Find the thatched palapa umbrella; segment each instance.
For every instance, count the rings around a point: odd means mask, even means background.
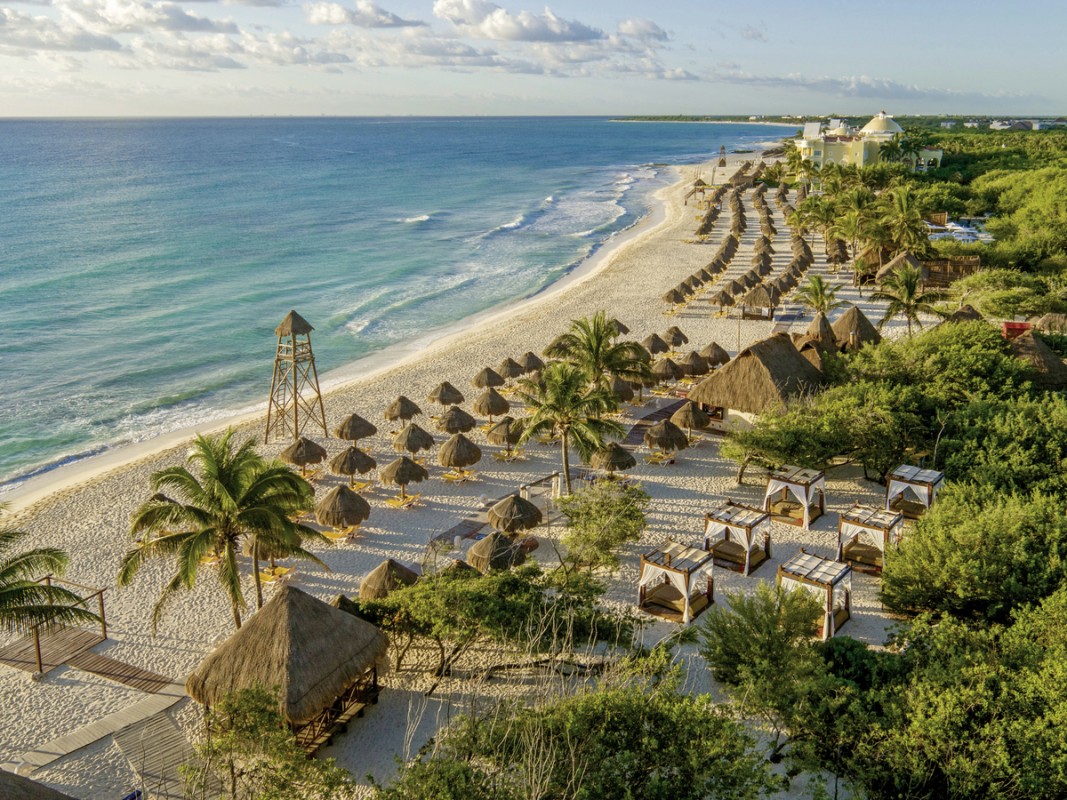
[[[722,289],[713,296],[709,298],[709,304],[719,306],[720,310],[734,305],[734,301],[733,297],[726,289]]]
[[[377,600],[384,599],[394,590],[412,585],[418,581],[419,574],[407,566],[392,559],[386,559],[360,581],[359,596],[361,601]]]
[[[501,395],[494,389],[490,387],[485,390],[476,400],[474,404],[474,410],[477,414],[488,417],[490,424],[494,415],[506,414],[510,409],[510,404],[508,400]]]
[[[300,437],[281,452],[280,457],[282,461],[300,467],[302,476],[306,474],[307,465],[320,463],[327,458],[327,452],[324,448],[313,441],[304,437]]]
[[[351,528],[366,520],[370,516],[371,510],[369,504],[358,494],[346,486],[338,485],[331,489],[315,507],[315,516],[318,524],[338,529]]]
[[[518,362],[508,356],[501,363],[497,369],[498,374],[508,380],[524,375],[526,371]]]
[[[376,468],[376,460],[354,445],[347,448],[332,459],[330,463],[330,469],[335,474],[349,477],[351,486],[357,473],[364,474]]]
[[[384,658],[388,647],[388,639],[374,625],[320,601],[293,586],[284,586],[237,631],[208,655],[187,679],[185,686],[189,695],[204,706],[216,706],[228,696],[252,687],[277,686],[281,715],[291,725],[305,725],[331,706],[357,681],[367,678]],[[376,689],[376,676],[372,676],[372,686]]]
[[[393,448],[399,452],[407,452],[412,454],[432,448],[434,444],[434,438],[430,434],[414,423],[409,423],[394,437]]]
[[[454,469],[465,469],[481,461],[482,453],[480,448],[461,433],[457,433],[444,443],[438,451],[438,463],[445,468]]]
[[[666,292],[662,297],[663,301],[672,305],[679,305],[684,304],[686,300],[685,296],[679,288],[674,288]]]
[[[612,378],[609,389],[618,399],[621,402],[628,402],[633,399],[634,393],[631,385],[626,381],[616,376]]]
[[[466,561],[469,565],[484,574],[488,573],[493,570],[505,570],[523,563],[526,555],[522,548],[507,536],[499,531],[495,531],[484,538],[476,542],[469,548]]]
[[[675,425],[686,430],[687,439],[692,440],[692,430],[705,430],[711,423],[711,417],[698,406],[692,402],[688,402],[671,415],[670,421]]]
[[[617,442],[613,442],[594,452],[591,457],[590,464],[595,468],[604,470],[610,474],[616,471],[623,471],[633,468],[637,463],[635,458],[631,452]]]
[[[12,772],[0,768],[0,796],[8,800],[76,800],[69,795],[64,794],[47,786]]]
[[[688,337],[676,326],[671,326],[664,334],[663,339],[672,347],[679,347],[689,342]]]
[[[389,421],[395,421],[400,420],[407,421],[418,415],[422,414],[421,409],[412,401],[405,396],[401,395],[385,410],[384,415],[385,419]]]
[[[531,351],[528,351],[517,360],[525,375],[526,374],[541,370],[545,366],[544,361]]]
[[[724,286],[723,291],[727,291],[735,298],[742,294],[746,291],[747,287],[738,280],[734,279]]]
[[[452,406],[437,418],[436,423],[437,430],[451,434],[470,432],[477,424],[475,418],[465,411],[457,406]]]
[[[684,370],[670,358],[663,358],[656,362],[652,367],[652,374],[661,382],[670,380],[675,381],[684,376]]]
[[[644,339],[641,344],[650,354],[654,356],[658,354],[669,352],[670,348],[668,344],[657,334],[653,333]]]
[[[400,486],[402,499],[406,497],[405,491],[408,484],[420,482],[429,478],[429,474],[426,469],[406,456],[401,456],[381,470],[379,474],[382,482],[387,484]]]
[[[629,327],[616,318],[614,318],[607,323],[614,328],[618,335],[627,335],[630,331]]]
[[[644,442],[649,448],[666,452],[680,451],[688,446],[688,439],[683,431],[679,427],[669,420],[662,420],[648,428],[644,435]]]
[[[356,414],[351,414],[343,420],[341,424],[334,430],[334,435],[343,440],[353,442],[375,435],[378,431],[377,427],[365,419]]]
[[[510,455],[512,448],[520,441],[524,426],[522,422],[509,416],[505,416],[490,428],[487,434],[487,440],[494,445],[506,447],[506,452]]]
[[[687,376],[695,376],[706,375],[710,370],[710,366],[704,358],[696,351],[692,351],[677,362],[678,366],[682,368]]]
[[[539,508],[531,502],[521,497],[517,494],[513,494],[499,501],[488,510],[487,517],[490,524],[495,530],[508,533],[514,533],[533,528],[542,523],[542,514]]]
[[[491,368],[487,367],[478,373],[472,381],[472,385],[481,389],[503,386],[505,382],[504,378]]]
[[[859,350],[865,343],[876,344],[881,341],[881,335],[870,321],[857,306],[852,305],[831,326],[837,345],[841,350],[854,351]]]
[[[447,406],[456,405],[464,402],[464,395],[450,383],[446,381],[440,384],[428,395],[427,399],[442,406]]]
[[[720,366],[729,362],[730,357],[726,350],[716,343],[713,342],[698,352],[704,358],[711,367]]]

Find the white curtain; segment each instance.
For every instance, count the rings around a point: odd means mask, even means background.
[[[644,587],[654,582],[658,584],[661,577],[665,577],[670,584],[684,597],[683,623],[688,624],[691,620],[690,595],[692,582],[699,578],[704,579],[710,578],[712,573],[710,569],[701,570],[689,574],[690,582],[687,583],[685,573],[662,568],[653,564],[645,563],[639,581],[639,586]]]
[[[891,479],[889,485],[887,493],[886,510],[891,510],[891,505],[892,501],[909,490],[918,500],[923,506],[928,508],[936,497],[940,486],[940,482],[928,490],[927,487],[915,485],[907,482]]]
[[[842,541],[849,539],[855,536],[862,536],[873,544],[884,556],[885,544],[882,531],[873,529],[854,523],[846,522],[842,522],[840,534]]]
[[[810,485],[805,492],[805,487],[790,482],[774,479],[770,480],[765,493],[764,510],[769,510],[770,506],[769,500],[776,494],[784,489],[788,491],[800,504],[803,510],[803,527],[808,530],[810,523],[810,514],[809,507],[820,491],[824,491],[825,483],[825,478],[819,478]]]

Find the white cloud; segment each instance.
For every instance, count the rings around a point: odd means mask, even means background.
[[[113,51],[121,49],[121,44],[111,36],[100,34],[63,25],[48,17],[26,15],[9,8],[0,8],[0,47],[5,50],[52,51],[75,51],[86,52],[100,50]]]
[[[742,38],[752,41],[766,42],[767,38],[766,33],[761,29],[751,25],[746,25],[741,30],[741,34]]]
[[[81,27],[103,33],[139,33],[151,30],[176,32],[223,33],[235,33],[239,30],[231,20],[217,21],[186,11],[182,7],[170,2],[153,3],[136,0],[58,0],[55,4],[61,12],[61,18],[71,26]]]
[[[620,36],[624,36],[648,42],[666,42],[669,37],[666,31],[651,20],[642,18],[632,18],[620,22],[618,26],[618,32]]]
[[[306,7],[308,21],[313,24],[337,25],[348,24],[364,28],[391,28],[424,26],[424,22],[404,19],[379,7],[369,0],[356,0],[354,8],[348,8],[337,3],[327,2],[315,2]]]
[[[242,49],[228,37],[220,35],[216,36],[198,37],[195,41],[179,36],[154,38],[136,37],[131,43],[132,60],[124,66],[138,69],[153,67],[170,70],[214,72],[221,70],[244,69],[245,65],[234,58]]]
[[[606,38],[603,31],[576,21],[566,20],[556,15],[548,7],[540,16],[524,10],[514,14],[499,6],[484,0],[434,0],[433,13],[439,18],[455,25],[461,34],[475,38],[509,42],[565,42],[588,41]]]

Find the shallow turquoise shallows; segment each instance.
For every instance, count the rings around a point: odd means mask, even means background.
[[[650,194],[670,177],[663,165],[694,163],[717,152],[782,137],[789,129],[757,126],[620,123],[591,118],[321,119],[0,122],[0,317],[4,324],[0,361],[0,481],[9,482],[119,443],[153,436],[264,401],[269,378],[274,326],[293,307],[313,323],[320,373],[350,363],[374,351],[501,303],[533,294],[572,268],[612,234],[634,223],[649,208]]]

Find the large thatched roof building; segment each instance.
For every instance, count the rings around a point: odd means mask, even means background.
[[[373,701],[377,692],[377,666],[387,653],[388,639],[373,625],[319,600],[294,587],[285,586],[235,633],[206,657],[186,681],[187,693],[204,706],[215,705],[230,693],[257,686],[280,689],[280,710],[297,734],[298,741],[311,751],[322,745],[349,709]]]
[[[1031,331],[1026,331],[1011,340],[1011,347],[1017,357],[1027,362],[1034,372],[1034,382],[1042,388],[1057,389],[1067,386],[1067,366],[1059,356]]]
[[[72,797],[29,779],[7,771],[0,769],[0,796],[6,800],[75,800]]]
[[[840,349],[852,351],[860,349],[864,344],[876,344],[880,342],[882,337],[876,328],[857,306],[852,305],[831,325],[834,337]]]
[[[731,361],[694,387],[689,394],[690,400],[712,409],[723,410],[722,420],[726,421],[725,411],[746,415],[758,415],[782,407],[789,398],[819,386],[823,380],[820,372],[798,352],[787,334],[781,333],[755,343],[740,353]]]
[[[905,251],[892,259],[878,270],[876,274],[876,282],[879,284],[883,283],[886,279],[903,267],[908,266],[920,271],[922,280],[926,281],[929,277],[929,271],[921,261],[909,252]]]

